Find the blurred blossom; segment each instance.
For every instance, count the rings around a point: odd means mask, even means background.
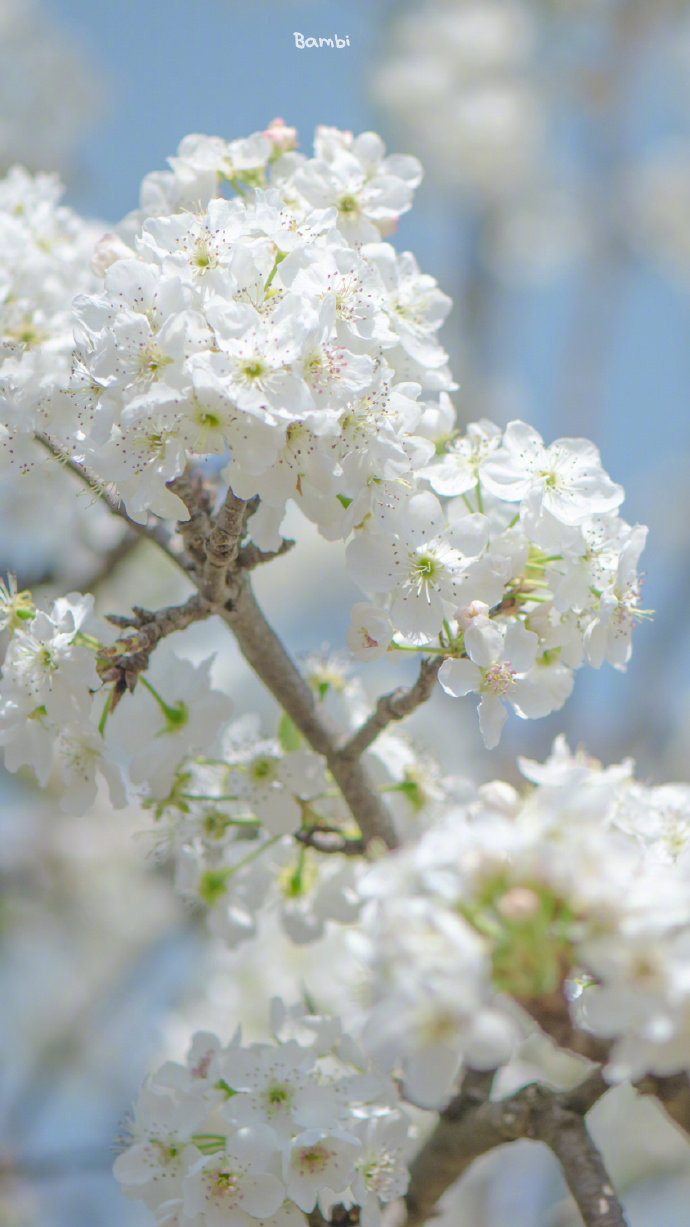
[[[0,473],[0,523],[12,523],[13,532],[4,534],[0,548],[0,569],[16,573],[26,582],[33,583],[50,579],[69,584],[92,577],[109,557],[109,552],[123,539],[123,527],[95,497],[57,463],[40,470],[29,470],[18,483],[15,474]]]
[[[0,0],[0,168],[3,172],[16,161],[33,170],[65,170],[70,164],[77,146],[96,111],[96,82],[82,50],[55,25],[41,0]]]
[[[686,81],[690,41],[690,24],[681,20],[688,6],[677,0],[651,6],[629,0],[426,0],[415,4],[390,28],[390,49],[375,69],[372,94],[399,130],[399,140],[423,155],[426,173],[451,198],[463,202],[465,226],[478,223],[480,255],[495,276],[510,281],[539,281],[606,247],[612,223],[649,256],[668,268],[687,264],[686,216],[690,181],[688,142],[655,150],[640,166],[634,143],[628,142],[627,121],[643,71],[650,67],[663,97],[675,75],[668,70],[675,63]]]
[[[690,140],[669,141],[657,149],[635,168],[629,179],[624,210],[630,240],[642,255],[653,260],[670,277],[686,285],[690,284],[690,147]]]
[[[527,7],[509,0],[472,0],[458,5],[450,0],[435,0],[407,14],[393,29],[393,52],[377,71],[374,89],[376,97],[403,125],[412,144],[423,150],[428,170],[447,187],[459,189],[478,200],[498,198],[530,177],[538,158],[544,130],[543,102],[537,83],[530,78],[531,61],[537,30]]]
[[[564,189],[554,188],[540,193],[539,189],[516,200],[512,208],[501,209],[492,216],[483,239],[483,254],[488,266],[496,276],[509,282],[539,281],[557,274],[568,260],[586,255],[591,245],[590,235],[581,201]]]

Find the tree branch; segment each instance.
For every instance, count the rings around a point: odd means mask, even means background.
[[[205,558],[200,583],[200,590],[207,600],[224,604],[228,597],[228,576],[238,558],[241,541],[245,534],[247,521],[250,510],[250,503],[235,496],[229,488],[224,503],[214,520],[206,539]]]
[[[383,730],[392,722],[403,719],[429,698],[432,694],[443,659],[441,656],[431,659],[422,659],[418,677],[414,685],[408,688],[401,687],[390,693],[379,698],[374,712],[349,739],[341,749],[341,755],[345,758],[356,760],[365,752]]]
[[[192,473],[188,465],[183,474],[169,483],[169,488],[184,504],[188,512],[188,521],[178,521],[177,530],[183,541],[185,549],[194,568],[197,578],[201,577],[206,556],[206,543],[212,528],[211,509],[211,497],[199,473]]]
[[[561,986],[552,993],[520,1003],[543,1031],[560,1046],[599,1064],[605,1064],[609,1059],[611,1044],[597,1036],[575,1026],[570,1015],[569,1006]],[[633,1084],[639,1093],[656,1097],[674,1124],[686,1134],[690,1136],[690,1079],[687,1073],[681,1072],[673,1075],[664,1076],[649,1074]]]
[[[410,1165],[410,1185],[406,1196],[407,1216],[406,1227],[420,1227],[433,1215],[437,1203],[443,1195],[481,1155],[506,1143],[527,1135],[530,1113],[523,1091],[505,1101],[494,1102],[461,1092],[439,1119],[430,1137]]]
[[[379,839],[390,849],[397,844],[391,816],[368,772],[361,763],[344,755],[339,748],[343,733],[329,715],[318,708],[313,693],[266,619],[256,601],[247,575],[236,577],[235,591],[228,605],[219,612],[234,634],[245,658],[283,708],[313,749],[323,756],[361,830],[365,845]]]
[[[690,1077],[685,1071],[677,1074],[664,1076],[649,1074],[635,1084],[636,1089],[642,1094],[655,1096],[675,1125],[687,1135],[690,1135]]]
[[[419,1227],[432,1215],[439,1199],[481,1155],[506,1143],[525,1137],[542,1141],[549,1146],[561,1163],[566,1179],[587,1227],[625,1227],[625,1220],[600,1156],[585,1127],[584,1115],[609,1088],[598,1070],[570,1092],[557,1092],[533,1083],[500,1102],[487,1099],[493,1074],[468,1073],[459,1094],[443,1112],[435,1129],[412,1163],[410,1184],[406,1199],[408,1227]]]
[[[547,1144],[559,1161],[569,1188],[587,1227],[626,1227],[626,1221],[600,1154],[587,1129],[583,1115],[566,1107],[560,1097],[551,1097],[532,1113],[532,1123],[529,1135]]]
[[[590,1032],[576,1027],[571,1017],[569,1003],[566,997],[563,982],[554,991],[533,998],[518,999],[520,1004],[544,1032],[555,1041],[557,1045],[597,1063],[605,1063],[608,1059],[611,1045]]]
[[[110,710],[115,707],[126,690],[133,691],[140,673],[148,668],[150,655],[159,641],[168,635],[184,629],[193,623],[207,618],[216,612],[216,606],[204,599],[200,594],[196,593],[184,605],[167,607],[153,612],[134,606],[131,615],[106,615],[108,621],[129,633],[122,636],[113,644],[101,649],[98,654],[97,669],[103,682],[115,682]]]
[[[270,558],[250,542],[242,546],[248,520],[259,501],[238,499],[230,489],[222,508],[214,520],[211,496],[200,476],[187,470],[168,485],[186,506],[190,518],[178,525],[189,563],[171,554],[165,531],[131,523],[134,529],[154,541],[180,566],[200,591],[184,605],[153,612],[137,609],[125,617],[111,616],[112,623],[132,632],[100,653],[99,672],[102,680],[115,682],[112,699],[113,707],[127,689],[132,690],[141,672],[147,669],[151,652],[162,637],[217,612],[235,634],[243,655],[301,732],[311,747],[324,757],[362,833],[362,852],[375,839],[392,849],[397,842],[390,813],[364,766],[341,752],[343,730],[323,711],[318,709],[313,694],[255,601],[245,570]],[[113,513],[130,522],[118,499],[99,486],[97,477],[66,455],[45,436],[38,440],[97,493]],[[353,853],[356,842],[349,841],[342,849]],[[285,552],[292,543],[284,542],[274,556]]]

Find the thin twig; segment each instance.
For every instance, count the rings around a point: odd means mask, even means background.
[[[195,622],[206,619],[216,612],[216,606],[204,599],[199,593],[195,593],[184,605],[166,607],[154,612],[136,606],[130,615],[106,615],[107,620],[125,632],[115,643],[100,649],[97,660],[98,674],[103,682],[114,683],[110,711],[116,706],[125,691],[133,691],[140,674],[148,668],[150,655],[161,639],[185,628]]]
[[[348,856],[363,856],[367,850],[363,839],[345,837],[340,831],[331,828],[320,826],[314,826],[301,829],[295,833],[296,840],[305,846],[310,847],[323,854],[334,854],[339,853]]]
[[[597,1063],[604,1063],[608,1060],[610,1045],[599,1037],[576,1026],[571,1016],[570,1005],[567,999],[563,982],[554,991],[535,997],[519,999],[520,1004],[544,1032],[554,1040],[557,1045]]]
[[[350,738],[341,749],[341,756],[355,760],[365,752],[383,730],[391,723],[405,718],[431,697],[443,659],[439,656],[433,659],[422,659],[418,677],[414,685],[408,688],[401,687],[390,693],[379,698],[374,712]]]
[[[99,556],[98,563],[92,572],[81,582],[84,590],[91,593],[95,592],[103,582],[109,579],[116,567],[128,558],[137,549],[143,537],[128,529],[119,542]]]
[[[183,604],[166,607],[156,611],[150,611],[138,606],[133,606],[131,615],[106,615],[106,619],[114,625],[121,628],[131,627],[140,633],[141,642],[149,642],[152,648],[162,638],[170,634],[184,629],[192,623],[209,617],[214,609],[213,603],[209,602],[197,592]]]
[[[241,548],[237,558],[237,566],[243,570],[249,571],[289,552],[295,545],[295,541],[291,539],[282,539],[280,546],[274,551],[262,551],[252,541]]]
[[[563,1107],[584,1117],[605,1093],[610,1089],[610,1085],[604,1078],[601,1068],[596,1067],[589,1076],[569,1091],[564,1093],[561,1098]]]
[[[129,516],[120,498],[110,492],[99,477],[85,465],[77,461],[46,435],[37,432],[33,438],[42,446],[66,469],[73,474],[91,491],[95,498],[104,503],[110,512],[118,518],[124,520],[131,529],[139,536],[155,543],[174,564],[186,573],[183,559],[171,548],[171,537],[162,524],[140,524]]]
[[[488,1100],[490,1097],[496,1070],[475,1070],[470,1068],[465,1072],[460,1090],[441,1113],[442,1118],[449,1121],[458,1121],[472,1108]]]

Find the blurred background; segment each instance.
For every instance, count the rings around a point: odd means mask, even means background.
[[[557,731],[608,763],[633,754],[642,779],[690,779],[690,411],[690,2],[682,0],[117,0],[0,0],[0,165],[58,171],[66,185],[66,204],[110,225],[135,206],[142,175],[160,167],[190,131],[236,138],[264,128],[276,115],[297,127],[306,153],[316,124],[381,132],[391,152],[417,153],[426,177],[395,238],[456,302],[443,335],[458,383],[458,421],[526,419],[550,440],[586,434],[599,446],[606,470],[626,487],[625,519],[650,525],[642,604],[656,614],[638,627],[628,671],[582,669],[566,708],[544,722],[509,720],[498,752],[483,751],[473,707],[439,697],[416,718],[419,743],[473,778],[516,777],[515,754],[544,757]],[[0,823],[2,1072],[0,1076],[0,1227],[142,1227],[151,1217],[121,1197],[110,1174],[112,1142],[153,1059],[182,1051],[193,1025],[218,1028],[227,1039],[242,1013],[259,1028],[271,993],[294,995],[306,968],[327,996],[326,957],[316,948],[292,952],[267,925],[261,956],[211,951],[200,919],[185,912],[141,831],[141,815],[56,816],[48,800],[14,777],[3,779]],[[184,597],[179,580],[143,546],[104,577],[97,563],[112,531],[58,471],[50,518],[37,507],[35,491],[0,482],[0,564],[37,592],[93,585],[101,611],[120,610],[124,592],[148,608]],[[689,1152],[653,1106],[617,1090],[597,1108],[597,1128],[633,1226],[686,1224],[690,1182]],[[268,614],[294,651],[343,647],[354,591],[343,578],[342,553],[291,522],[300,547],[258,578]],[[449,1221],[481,1227],[563,1227],[575,1221],[548,1153],[522,1143],[477,1164],[448,1209]],[[224,637],[204,625],[174,645],[197,659],[217,650],[216,677],[244,704],[271,710]],[[347,49],[296,49],[294,35],[350,37]],[[383,663],[365,675],[372,695],[405,679]],[[560,1076],[542,1053],[524,1056],[524,1076]]]

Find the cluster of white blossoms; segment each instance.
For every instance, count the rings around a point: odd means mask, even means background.
[[[198,665],[160,651],[147,676],[119,710],[112,713],[114,691],[101,680],[98,654],[115,636],[93,617],[93,597],[74,593],[58,598],[45,610],[35,607],[29,592],[18,592],[12,576],[8,582],[0,584],[0,624],[11,636],[4,658],[0,688],[0,739],[6,767],[13,772],[25,766],[32,768],[40,785],[53,789],[65,811],[83,815],[95,802],[100,776],[108,787],[111,802],[117,809],[125,805],[128,795],[166,796],[182,761],[191,754],[212,750],[234,708],[228,697],[210,686],[211,658]],[[158,680],[168,699],[154,685]]]
[[[610,1045],[606,1075],[613,1081],[634,1079],[649,1071],[664,1075],[690,1064],[690,785],[648,786],[635,782],[630,761],[607,769],[581,754],[572,755],[561,738],[547,763],[520,762],[530,786],[523,794],[501,781],[479,787],[471,803],[454,806],[417,841],[377,864],[359,886],[370,906],[353,938],[370,969],[371,1006],[366,1015],[365,1044],[389,1069],[403,1063],[408,1097],[425,1106],[438,1106],[450,1098],[461,1063],[489,1069],[508,1060],[514,1042],[532,1025],[522,1009],[539,1018],[539,1002],[561,999],[564,1016]]]
[[[313,158],[295,152],[295,132],[276,120],[265,132],[234,142],[199,136],[186,137],[169,169],[144,180],[140,209],[97,245],[93,264],[104,276],[104,292],[79,294],[75,302],[76,350],[71,352],[68,298],[96,276],[85,271],[84,248],[94,237],[46,196],[47,185],[16,171],[3,189],[22,206],[5,210],[9,244],[15,224],[30,231],[19,272],[11,263],[5,306],[8,355],[0,370],[5,395],[5,453],[25,466],[35,461],[34,431],[42,431],[123,499],[130,517],[186,517],[187,509],[170,486],[190,462],[220,457],[223,477],[238,498],[261,500],[251,520],[251,539],[264,551],[278,548],[286,502],[292,499],[327,539],[349,539],[346,565],[370,601],[356,603],[347,645],[362,660],[402,648],[447,654],[440,679],[448,694],[480,693],[480,722],[487,746],[497,744],[507,703],[525,718],[543,715],[563,705],[580,662],[626,664],[639,591],[636,567],[645,532],[617,517],[624,492],[608,478],[592,443],[564,438],[547,447],[535,430],[515,421],[503,432],[481,421],[456,438],[446,355],[436,337],[451,302],[407,254],[382,241],[409,205],[422,171],[415,158],[387,155],[379,136],[317,128]]]
[[[128,645],[93,617],[93,597],[72,593],[38,609],[28,592],[18,592],[13,577],[0,587],[0,626],[8,637],[0,685],[0,742],[9,771],[31,767],[40,785],[51,790],[67,813],[84,814],[94,805],[101,777],[116,809],[136,799],[155,815],[155,843],[173,858],[177,890],[185,897],[208,907],[210,929],[230,947],[254,935],[261,913],[276,909],[286,933],[299,944],[320,938],[328,921],[352,923],[362,907],[355,887],[364,867],[360,857],[336,853],[326,856],[296,841],[294,836],[316,829],[342,841],[360,834],[321,757],[307,748],[293,724],[283,716],[274,739],[261,736],[258,719],[247,715],[231,724],[232,700],[211,685],[212,658],[194,665],[160,645],[136,688],[114,703],[109,669]],[[378,744],[373,762],[377,786],[391,794],[393,815],[401,835],[409,828],[412,813],[416,829],[455,790],[456,782],[435,777],[403,739],[389,732]],[[349,722],[352,726],[366,706],[357,688],[351,688]],[[325,698],[324,666],[312,679],[316,693]]]
[[[144,180],[141,209],[99,247],[95,260],[104,270],[104,293],[77,300],[78,344],[70,395],[78,404],[78,451],[103,480],[113,483],[135,519],[148,513],[184,518],[185,507],[166,486],[192,457],[230,454],[224,475],[238,497],[261,496],[262,506],[253,524],[254,541],[268,549],[275,543],[287,499],[292,497],[328,537],[342,536],[347,504],[368,482],[406,474],[415,458],[407,453],[430,443],[406,443],[424,410],[421,390],[452,388],[445,355],[435,335],[451,304],[432,279],[420,273],[413,257],[381,242],[409,206],[422,169],[414,158],[387,156],[379,137],[318,129],[313,159],[293,151],[293,132],[276,122],[266,132],[235,143],[207,137],[186,137],[168,171]],[[231,200],[220,192],[235,189]]]
[[[377,599],[375,606],[355,605],[348,643],[363,660],[389,650],[395,631],[420,649],[427,647],[446,656],[438,677],[449,695],[480,694],[479,719],[487,748],[498,743],[508,703],[523,717],[538,717],[560,708],[572,690],[573,670],[584,661],[599,668],[605,659],[621,669],[629,658],[640,589],[637,566],[647,529],[627,524],[616,514],[624,493],[603,471],[597,449],[584,439],[560,439],[547,447],[534,429],[519,421],[511,422],[504,431],[481,420],[420,471],[417,492],[370,517],[348,548],[348,563],[354,579]]]
[[[336,1020],[310,1015],[297,1006],[288,1011],[279,999],[273,1001],[271,1015],[274,1042],[242,1045],[239,1031],[225,1047],[214,1034],[196,1033],[185,1065],[167,1062],[150,1078],[140,1096],[131,1128],[131,1145],[116,1159],[114,1171],[127,1196],[144,1201],[155,1214],[157,1223],[188,1227],[249,1227],[257,1220],[269,1227],[303,1227],[305,1215],[317,1207],[327,1215],[332,1204],[359,1205],[363,1227],[379,1227],[382,1205],[404,1195],[408,1181],[406,1158],[410,1128],[392,1080],[375,1070]],[[281,1038],[294,1031],[299,1038]]]
[[[157,823],[151,830],[159,854],[173,859],[176,888],[184,898],[207,909],[210,931],[231,948],[255,936],[263,916],[275,911],[286,935],[296,944],[312,943],[322,937],[329,922],[345,925],[356,923],[363,903],[357,887],[367,865],[362,857],[338,848],[360,834],[322,758],[305,747],[294,725],[284,716],[273,739],[262,736],[258,717],[248,714],[224,728],[215,756],[189,757],[180,763],[167,796],[144,800]],[[468,784],[455,776],[443,776],[427,752],[423,758],[405,738],[389,731],[373,745],[370,768],[377,787],[386,795],[398,839],[416,834],[439,815],[450,800],[467,795]],[[356,688],[347,701],[348,722],[364,706]],[[325,839],[327,856],[307,843],[312,831]],[[145,731],[138,727],[134,736],[147,742],[143,757],[151,755]]]
[[[102,752],[102,741],[94,708],[94,695],[99,688],[94,649],[97,645],[85,629],[92,614],[93,598],[74,593],[56,599],[47,610],[36,609],[28,592],[18,592],[13,579],[0,586],[0,626],[12,633],[3,662],[0,698],[0,738],[6,767],[11,771],[31,765],[42,788],[54,779],[64,807],[76,813],[85,813],[95,799],[97,774],[102,774],[108,784],[112,803],[121,806],[125,801],[121,775],[116,765]]]
[[[276,738],[261,737],[258,717],[247,715],[226,727],[215,758],[191,758],[180,764],[169,794],[152,805],[158,824],[155,833],[162,852],[173,854],[176,887],[184,897],[208,907],[210,930],[231,947],[255,935],[259,915],[276,908],[286,934],[299,944],[320,938],[329,919],[348,924],[355,920],[361,905],[354,886],[362,868],[357,859],[336,855],[324,857],[295,841],[294,834],[318,826],[335,831],[347,830],[353,823],[325,767],[324,759],[306,748],[293,725],[283,717]]]
[[[56,392],[67,384],[71,373],[74,342],[73,298],[76,294],[96,290],[98,281],[90,266],[93,248],[103,229],[85,222],[72,210],[59,204],[63,188],[55,175],[41,174],[33,177],[17,165],[0,182],[0,440],[0,463],[6,471],[9,462],[27,469],[40,458],[41,450],[32,442],[34,432],[49,431],[55,437],[72,430],[75,421],[71,404],[56,403]]]
[[[358,1207],[363,1227],[379,1227],[382,1205],[405,1194],[410,1127],[392,1077],[421,1106],[440,1107],[455,1092],[461,1067],[491,1069],[508,1061],[515,1041],[560,1008],[559,1024],[590,1030],[607,1048],[610,1080],[673,1072],[690,1064],[690,787],[637,785],[630,764],[605,769],[557,744],[547,764],[521,763],[530,787],[523,793],[500,781],[477,788],[435,769],[386,726],[426,698],[435,673],[448,696],[476,694],[484,744],[496,746],[509,708],[526,719],[561,708],[580,664],[626,666],[640,603],[638,564],[647,529],[620,519],[623,491],[606,473],[595,445],[577,437],[548,442],[521,420],[500,429],[484,419],[458,432],[448,392],[454,387],[438,332],[451,304],[433,280],[387,242],[422,176],[415,158],[388,156],[379,137],[319,128],[312,158],[296,152],[296,133],[278,121],[243,141],[187,136],[167,170],[144,180],[140,208],[94,246],[96,231],[59,206],[55,182],[16,169],[0,187],[1,451],[21,481],[37,471],[41,440],[137,523],[188,518],[174,480],[184,473],[212,516],[229,492],[246,503],[244,529],[220,595],[198,563],[209,537],[186,560],[199,592],[182,607],[95,620],[93,596],[72,592],[41,607],[11,579],[0,587],[0,627],[6,647],[0,685],[0,742],[10,772],[28,766],[68,813],[85,814],[105,783],[114,809],[135,799],[154,816],[155,838],[172,853],[177,891],[208,906],[211,931],[231,947],[258,931],[261,910],[275,913],[295,944],[319,939],[331,921],[351,926],[357,990],[368,984],[360,1050],[339,1022],[274,1005],[271,1045],[197,1034],[185,1065],[166,1063],[145,1086],[116,1174],[128,1195],[143,1200],[164,1227],[297,1227],[311,1211]],[[269,738],[214,687],[213,660],[180,659],[158,640],[222,608],[242,647],[243,568],[284,550],[281,531],[290,499],[328,540],[344,542],[347,570],[367,599],[355,603],[346,644],[359,662],[416,652],[426,657],[418,682],[371,708],[353,686],[338,695],[346,714],[335,733],[318,704],[332,699],[332,668],[307,666],[314,702],[288,659],[285,688],[267,681],[305,730],[323,726],[327,755],[314,753],[286,712]],[[177,562],[190,539],[157,525]],[[364,822],[383,796],[382,820]]]
[[[99,283],[91,267],[93,248],[103,228],[83,221],[74,211],[60,204],[62,188],[55,175],[29,175],[22,167],[14,167],[0,184],[0,517],[12,524],[13,534],[5,534],[0,549],[0,569],[19,572],[32,580],[52,576],[74,583],[97,568],[99,555],[120,539],[124,528],[102,507],[95,506],[87,491],[80,497],[77,481],[56,464],[46,465],[47,452],[33,440],[33,432],[49,429],[54,440],[72,432],[74,415],[70,404],[62,405],[67,414],[62,420],[54,396],[55,388],[65,385],[70,379],[74,341],[73,299],[76,294],[95,290]],[[16,481],[19,468],[23,481]]]

